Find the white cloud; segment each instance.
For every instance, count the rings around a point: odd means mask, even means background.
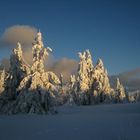
[[[78,62],[75,60],[70,59],[66,58],[63,58],[54,63],[53,64],[49,69],[50,70],[57,74],[59,77],[61,73],[62,75],[63,73],[64,79],[64,81],[66,81],[70,80],[70,75],[72,74],[76,74],[76,72],[78,68]]]
[[[121,81],[124,86],[129,88],[131,90],[135,90],[139,89],[140,91],[140,68],[136,68],[138,69],[135,69],[121,73],[117,75],[112,76],[111,75],[110,80],[114,88],[116,84],[116,78],[119,77]]]
[[[12,26],[6,29],[0,39],[0,46],[9,47],[9,46],[13,47],[11,46],[16,45],[17,42],[19,42],[24,45],[31,45],[31,43],[32,43],[37,32],[37,29],[33,27],[26,25],[16,25]]]

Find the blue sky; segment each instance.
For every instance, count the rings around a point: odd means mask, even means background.
[[[90,49],[93,57],[93,60],[95,63],[100,56],[102,58],[110,74],[115,74],[140,67],[140,4],[140,0],[36,0],[8,0],[0,0],[0,35],[2,35],[5,29],[11,26],[16,25],[27,25],[35,27],[41,30],[44,38],[44,42],[48,44],[54,50],[53,54],[57,60],[62,57],[66,57],[79,60],[78,59],[77,51],[82,51],[86,49]],[[0,52],[0,58],[7,56],[8,49]]]

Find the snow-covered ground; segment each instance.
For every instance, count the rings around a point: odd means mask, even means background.
[[[73,106],[67,106],[58,108],[59,113],[56,115],[26,115],[4,116],[0,116],[0,140],[140,140],[140,103],[135,104],[121,104],[109,105],[87,106],[79,106],[81,107]]]

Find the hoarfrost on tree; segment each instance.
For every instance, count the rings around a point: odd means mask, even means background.
[[[44,114],[50,112],[55,112],[55,106],[58,105],[67,104],[74,105],[72,104],[85,105],[97,104],[101,103],[124,102],[127,98],[126,92],[123,86],[117,78],[116,89],[111,88],[108,73],[103,63],[102,59],[98,59],[97,64],[93,65],[92,57],[90,51],[86,50],[78,53],[79,57],[79,61],[77,73],[71,75],[69,83],[64,83],[63,79],[63,75],[61,73],[59,79],[52,71],[46,71],[44,61],[49,55],[52,51],[50,47],[45,48],[42,39],[42,35],[40,31],[39,31],[36,36],[32,45],[33,63],[32,65],[27,64],[23,56],[22,46],[18,41],[16,48],[14,48],[12,54],[10,58],[10,68],[8,73],[3,70],[0,74],[0,113],[10,114],[23,113],[35,113]],[[131,97],[131,101],[139,97]]]
[[[26,63],[23,57],[23,55],[22,48],[20,43],[17,43],[17,48],[13,49],[13,52],[10,59],[10,63],[11,67],[10,68],[10,72],[8,80],[7,80],[5,93],[1,97],[2,104],[0,112],[3,113],[11,114],[22,113],[40,113],[40,114],[44,113],[48,113],[48,111],[56,111],[54,110],[55,102],[55,97],[57,96],[57,92],[60,82],[59,78],[52,72],[45,72],[44,65],[44,61],[45,57],[49,55],[49,52],[52,52],[51,48],[44,48],[43,42],[42,39],[42,35],[39,31],[36,36],[35,41],[33,44],[32,50],[33,56],[33,64],[30,66]],[[5,95],[9,97],[10,97],[10,101],[8,97],[6,104],[5,101]]]
[[[125,90],[123,86],[120,82],[119,78],[117,78],[116,85],[116,92],[117,100],[118,102],[122,102],[126,99],[126,95]]]

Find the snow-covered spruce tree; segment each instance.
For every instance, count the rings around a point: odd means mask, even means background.
[[[16,60],[16,66],[11,68],[13,73],[11,74],[12,78],[15,76],[14,80],[13,78],[13,83],[11,88],[15,88],[16,99],[12,100],[8,100],[8,103],[3,105],[3,107],[1,107],[1,113],[13,114],[20,113],[33,113],[44,114],[49,112],[50,111],[55,111],[54,108],[55,104],[55,100],[57,92],[57,88],[60,84],[60,81],[58,77],[52,72],[45,72],[44,66],[44,62],[45,56],[49,55],[49,52],[52,50],[49,48],[44,48],[44,46],[42,40],[42,33],[38,32],[34,43],[32,48],[33,52],[33,65],[29,67],[29,71],[21,67],[25,66],[20,63],[23,59],[20,46],[18,46],[18,51],[14,49],[14,55],[15,53],[18,59],[14,59],[16,58],[14,57],[11,58],[11,64],[13,64]],[[18,77],[18,76],[20,77],[16,79],[17,76]]]
[[[136,101],[136,99],[134,95],[128,95],[128,97],[127,98],[129,103],[135,103]]]
[[[76,98],[75,96],[76,92],[76,77],[75,75],[71,75],[69,81],[66,83],[61,82],[63,81],[63,77],[61,73],[60,78],[61,84],[59,85],[61,85],[59,89],[59,98],[57,99],[58,103],[58,105],[65,105],[63,104],[67,105],[71,105],[75,104]]]
[[[140,102],[140,91],[138,90],[137,90],[134,96],[135,100],[135,102]]]
[[[31,74],[24,78],[21,82],[18,88],[18,92],[19,92],[21,96],[21,100],[22,98],[26,104],[25,108],[29,107],[30,108],[29,112],[32,113],[46,113],[52,109],[54,109],[53,108],[55,104],[55,98],[57,91],[57,86],[60,85],[60,81],[58,77],[52,72],[45,72],[44,65],[44,58],[50,54],[48,53],[52,51],[51,48],[44,48],[44,46],[42,40],[42,35],[39,31],[35,39],[35,43],[34,43],[32,48],[33,52],[33,64],[31,68]],[[26,102],[26,101],[22,95],[23,92],[24,94],[25,95],[30,96],[31,100],[29,102],[30,102],[28,105],[28,101]],[[30,103],[34,103],[34,104],[30,104]],[[34,102],[35,100],[35,103]]]
[[[7,78],[5,70],[4,70],[0,72],[0,94],[2,94],[5,89],[5,86],[6,76]]]
[[[84,92],[88,90],[89,88],[88,81],[89,83],[88,79],[89,81],[88,76],[87,67],[86,58],[86,54],[84,51],[83,54],[79,52],[79,56],[80,60],[78,68],[78,71],[77,82],[78,80],[77,85],[78,86],[77,89],[79,91]]]
[[[18,41],[17,46],[17,47],[13,49],[12,56],[11,54],[10,61],[10,65],[9,76],[6,82],[6,86],[5,90],[6,94],[7,97],[13,99],[11,98],[15,98],[16,94],[16,90],[18,87],[21,81],[26,75],[30,73],[30,67],[29,65],[25,63],[25,61],[23,57],[23,52],[21,46],[21,45]]]
[[[20,82],[24,77],[24,76],[28,74],[29,70],[28,66],[26,65],[24,60],[23,57],[21,45],[20,43],[17,43],[17,47],[14,49],[13,50],[12,54],[10,58],[10,67],[8,76],[6,76],[5,84],[5,88],[0,97],[0,112],[4,113],[8,113],[10,105],[12,102],[13,101],[16,99],[17,93],[16,89],[18,88]]]
[[[70,78],[70,89],[74,90],[75,88],[76,79],[75,75],[71,75]]]
[[[70,78],[70,80],[68,86],[69,92],[68,90],[68,95],[66,104],[72,105],[76,103],[74,102],[77,102],[77,98],[76,94],[77,96],[76,90],[76,86],[75,88],[76,84],[76,79],[75,75],[71,75]]]
[[[75,81],[76,85],[75,83],[76,88],[75,97],[76,103],[81,104],[85,104],[83,105],[90,104],[90,91],[93,80],[92,82],[92,76],[91,78],[92,74],[93,66],[92,57],[89,50],[87,50],[83,52],[84,53],[79,52],[79,56],[80,60],[78,68],[78,73]]]
[[[80,60],[78,68],[77,81],[77,100],[78,102],[76,103],[81,104],[89,104],[89,96],[88,92],[90,88],[90,81],[89,77],[90,73],[89,74],[90,70],[90,65],[91,67],[90,62],[88,66],[87,64],[87,56],[86,52],[80,53],[82,52],[79,52],[79,56]]]
[[[84,51],[86,52],[80,53],[79,54],[80,60],[79,65],[76,84],[77,86],[77,97],[80,105],[81,104],[96,104],[102,102],[110,102],[114,96],[114,91],[110,86],[110,84],[107,71],[104,67],[103,63],[101,59],[100,58],[95,66],[93,66],[92,57],[89,50]]]
[[[107,71],[104,67],[103,61],[100,59],[98,59],[97,63],[92,72],[92,76],[93,80],[92,79],[93,83],[92,85],[93,97],[94,101],[92,101],[96,103],[105,102],[110,102],[111,98],[113,94],[113,89],[111,89],[109,80],[108,76],[108,72]]]
[[[117,78],[116,85],[116,102],[121,102],[121,103],[125,101],[126,99],[126,95],[125,90],[123,86],[120,82],[119,78]]]
[[[91,76],[93,68],[93,63],[91,54],[89,50],[87,50],[85,51],[86,55],[86,59],[87,69],[88,77],[91,78]]]

